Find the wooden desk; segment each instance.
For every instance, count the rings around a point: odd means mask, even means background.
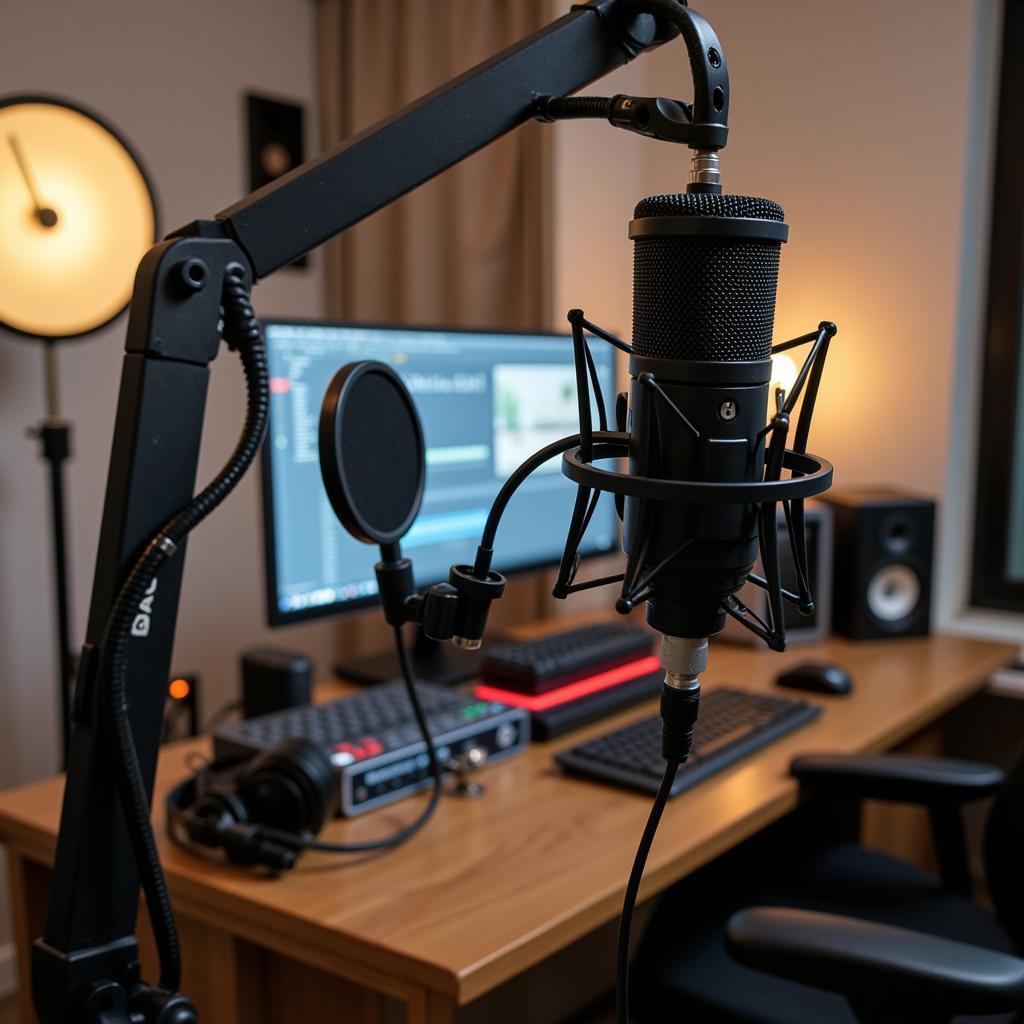
[[[160,760],[155,818],[185,954],[184,989],[199,1005],[204,1024],[325,1021],[377,1024],[395,1019],[389,999],[405,1003],[405,1020],[418,1024],[453,1022],[457,1009],[617,916],[636,844],[649,809],[650,798],[561,775],[551,761],[553,751],[654,709],[648,704],[482,772],[487,794],[478,800],[445,799],[427,829],[398,850],[374,856],[342,858],[307,853],[289,876],[274,880],[204,861],[172,846],[163,836],[163,794],[186,773],[185,761],[205,740],[169,747]],[[791,758],[802,751],[879,751],[907,738],[980,688],[989,673],[1016,655],[1013,646],[937,635],[926,639],[859,645],[836,640],[784,654],[713,644],[705,687],[729,681],[767,692],[775,675],[787,664],[811,657],[837,661],[852,671],[857,687],[849,698],[818,698],[824,710],[819,719],[669,804],[652,852],[641,896],[648,898],[794,808],[798,789],[786,772]],[[58,821],[62,780],[56,778],[0,794],[0,839],[7,843],[19,953],[39,934]],[[354,840],[391,831],[418,811],[420,800],[410,800],[362,819],[334,822],[325,833],[334,840]],[[23,1007],[29,1007],[27,970],[22,956]]]

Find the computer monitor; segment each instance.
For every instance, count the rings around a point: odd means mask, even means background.
[[[489,507],[501,484],[522,461],[545,444],[578,431],[577,395],[571,338],[564,334],[402,327],[274,320],[264,324],[271,382],[270,422],[263,463],[268,621],[275,626],[363,609],[378,601],[374,567],[378,549],[353,539],[338,523],[323,489],[318,460],[318,420],[321,400],[334,373],[346,363],[370,358],[393,365],[409,389],[421,416],[426,444],[427,479],[421,513],[402,543],[403,552],[412,559],[418,588],[446,580],[452,562],[472,562]],[[558,565],[577,488],[562,475],[557,457],[524,482],[504,514],[496,539],[494,567],[507,575]],[[618,546],[618,521],[613,501],[607,495],[599,502],[580,550],[583,556],[606,554]],[[602,341],[589,343],[606,402],[615,394],[614,350]],[[369,676],[388,675],[387,667]],[[361,674],[350,665],[345,674]]]

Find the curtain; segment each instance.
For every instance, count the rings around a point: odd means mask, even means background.
[[[499,327],[530,329],[548,327],[550,266],[549,135],[541,125],[529,124],[511,133],[347,231],[328,245],[326,255],[326,309],[328,317],[393,324]],[[322,145],[325,149],[360,131],[550,22],[550,0],[318,0],[318,66]],[[515,582],[493,611],[497,624],[534,619],[549,607],[543,582]],[[346,629],[342,644],[350,651],[382,646],[386,637],[376,616]]]
[[[548,132],[541,125],[527,125],[497,141],[339,237],[330,247],[327,275],[327,311],[332,316],[381,322],[535,328],[548,325],[549,217],[546,195],[549,177]],[[397,110],[549,22],[550,0],[319,0],[322,142],[329,147]]]

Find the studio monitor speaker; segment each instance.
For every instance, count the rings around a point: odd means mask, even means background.
[[[889,490],[829,491],[822,499],[832,507],[834,519],[834,560],[833,631],[856,640],[925,635],[929,632],[935,515],[935,502]]]

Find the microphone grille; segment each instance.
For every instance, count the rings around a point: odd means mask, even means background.
[[[651,196],[639,201],[634,209],[634,218],[656,216],[711,216],[755,218],[780,222],[784,221],[784,212],[781,206],[773,201],[756,197],[715,193],[684,193]]]
[[[781,242],[754,238],[667,234],[634,239],[633,349],[639,356],[706,361],[752,361],[770,358]],[[635,219],[664,217],[745,218],[782,222],[785,216],[780,205],[757,197],[701,193],[652,196],[640,201],[634,210]]]

